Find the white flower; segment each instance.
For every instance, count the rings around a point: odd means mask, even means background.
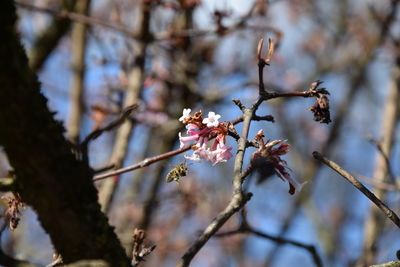
[[[195,161],[196,162],[200,162],[201,160],[200,155],[195,151],[191,156],[185,155],[184,156],[186,159]]]
[[[219,123],[218,120],[221,116],[218,114],[213,113],[215,112],[209,112],[208,114],[208,118],[203,119],[202,123],[207,124],[208,129],[209,128],[214,127],[218,127]]]
[[[179,121],[183,121],[185,118],[189,118],[190,116],[191,109],[189,108],[187,109],[183,109],[183,114],[179,119]]]

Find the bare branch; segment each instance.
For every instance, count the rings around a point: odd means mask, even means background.
[[[377,189],[389,191],[400,191],[400,185],[397,183],[394,184],[383,182],[378,181],[374,178],[373,177],[371,178],[363,176],[364,175],[357,174],[357,176],[360,181],[370,185]]]
[[[191,149],[192,147],[191,145],[187,145],[183,147],[172,151],[171,151],[153,157],[147,158],[133,165],[123,168],[107,173],[95,176],[93,180],[93,181],[97,181],[101,180],[134,170],[148,166],[156,162],[160,161],[187,151]],[[243,122],[243,116],[241,116],[231,121],[229,122],[234,125]]]
[[[110,131],[119,126],[129,118],[134,110],[137,108],[137,105],[132,105],[127,107],[122,111],[122,112],[119,118],[116,119],[111,122],[107,125],[101,128],[96,129],[87,136],[82,142],[79,146],[79,150],[81,154],[81,156],[84,162],[89,163],[88,147],[91,141],[96,139],[102,134],[105,132]]]
[[[269,41],[269,47],[267,59],[261,59],[262,40],[260,40],[257,53],[259,60],[259,78],[260,85],[259,98],[255,104],[253,104],[251,108],[247,108],[242,104],[240,100],[232,100],[243,112],[243,124],[242,133],[239,139],[237,140],[238,144],[237,154],[235,160],[234,167],[233,190],[233,194],[231,200],[225,209],[220,213],[194,242],[182,257],[180,262],[176,265],[180,267],[188,266],[193,258],[205,244],[225,223],[232,215],[240,210],[250,199],[252,195],[251,193],[244,194],[242,187],[243,182],[246,176],[251,172],[251,168],[247,169],[244,174],[242,171],[244,155],[247,146],[249,142],[247,140],[252,119],[259,106],[264,100],[263,96],[266,92],[261,89],[261,83],[263,88],[263,83],[262,79],[263,73],[263,69],[268,63],[273,51],[273,46],[272,41]]]
[[[396,182],[396,178],[392,169],[392,167],[389,159],[387,154],[385,152],[382,143],[381,143],[376,140],[372,138],[367,139],[374,145],[375,145],[378,150],[383,158],[384,162],[385,162],[387,171],[390,179],[392,183],[394,183]]]
[[[245,233],[253,234],[259,237],[270,240],[279,244],[289,244],[307,250],[311,255],[316,266],[321,267],[323,266],[322,261],[314,245],[307,245],[300,242],[288,239],[281,237],[274,236],[257,230],[247,224],[247,222],[245,222],[240,225],[238,229],[221,233],[216,234],[215,237],[221,238],[230,236],[236,234],[247,234]]]
[[[231,216],[237,212],[249,201],[252,196],[252,193],[245,194],[242,190],[242,185],[244,178],[242,172],[243,160],[246,147],[247,139],[252,118],[254,111],[258,107],[254,106],[251,108],[244,108],[243,113],[244,120],[243,123],[242,134],[238,142],[238,151],[235,159],[233,185],[233,195],[231,200],[225,209],[214,219],[197,239],[193,243],[182,257],[177,266],[181,267],[189,265],[191,261],[198,252],[205,244],[225,223]]]
[[[369,190],[363,185],[353,176],[349,173],[340,167],[339,165],[323,156],[314,150],[313,154],[314,158],[320,161],[335,171],[343,177],[372,201],[378,208],[382,210],[385,214],[394,224],[400,228],[400,218],[385,204],[379,199]]]

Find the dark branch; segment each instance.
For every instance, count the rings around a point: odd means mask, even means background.
[[[313,154],[314,158],[320,161],[335,171],[348,181],[355,187],[371,200],[376,206],[384,212],[384,213],[396,226],[400,228],[400,218],[384,203],[378,198],[369,190],[363,185],[353,176],[349,173],[340,167],[339,165],[323,156],[314,150]]]
[[[321,258],[318,253],[315,247],[316,246],[304,244],[300,242],[288,239],[281,237],[277,237],[260,231],[256,230],[250,226],[245,222],[246,223],[242,223],[240,227],[236,230],[230,231],[225,232],[216,234],[215,237],[221,238],[226,237],[237,234],[253,234],[259,237],[270,240],[279,244],[289,244],[307,250],[311,255],[316,266],[321,267],[323,266]]]

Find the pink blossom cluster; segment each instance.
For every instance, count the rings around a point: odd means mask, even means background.
[[[281,156],[287,154],[289,151],[289,145],[286,140],[280,140],[268,141],[266,144],[263,139],[264,135],[261,129],[256,136],[256,140],[258,141],[259,147],[258,151],[253,153],[252,161],[256,168],[273,168],[274,173],[283,180],[288,181],[289,185],[289,194],[294,194],[297,189],[298,193],[306,182],[302,183],[297,182],[294,178],[291,177],[285,160],[281,159]]]
[[[231,154],[232,147],[227,147],[225,143],[228,130],[225,124],[218,121],[221,116],[210,111],[207,118],[203,118],[201,111],[197,112],[193,115],[190,115],[191,109],[184,109],[183,114],[178,120],[186,125],[187,132],[188,136],[183,136],[179,133],[180,146],[182,147],[187,144],[193,141],[197,142],[191,147],[194,151],[191,156],[185,155],[185,158],[199,162],[203,159],[209,161],[214,165],[221,162],[225,162],[232,157],[232,152]],[[215,141],[211,141],[212,137],[215,137]]]

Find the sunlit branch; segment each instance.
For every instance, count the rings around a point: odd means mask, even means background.
[[[235,159],[233,185],[233,195],[231,200],[225,209],[221,212],[215,218],[206,228],[202,233],[192,244],[182,257],[177,266],[181,267],[185,266],[189,266],[190,262],[199,251],[207,242],[225,223],[231,216],[237,212],[249,201],[253,194],[249,193],[245,194],[242,190],[243,177],[242,172],[243,160],[246,147],[246,143],[248,135],[252,117],[254,110],[253,108],[245,108],[243,116],[244,118],[243,123],[242,134],[238,142],[238,151]]]
[[[252,193],[245,193],[242,187],[245,178],[250,172],[248,168],[245,172],[245,174],[242,172],[244,156],[248,142],[248,136],[252,119],[260,104],[263,102],[262,92],[260,89],[259,98],[255,104],[248,108],[243,105],[240,100],[235,100],[233,101],[240,109],[243,113],[243,124],[241,136],[237,141],[238,145],[234,164],[233,191],[231,200],[224,210],[218,214],[202,233],[192,244],[182,257],[176,266],[181,267],[189,266],[190,263],[195,256],[208,241],[225,223],[230,217],[241,209],[252,197]],[[270,45],[268,55],[265,59],[266,64],[272,56],[274,44],[270,39],[269,43]],[[260,42],[258,48],[258,56],[260,57],[262,46],[262,42]],[[260,77],[259,83],[264,83]]]
[[[110,172],[104,174],[98,175],[94,177],[93,181],[97,181],[101,180],[118,175],[135,170],[141,168],[148,166],[161,160],[163,160],[179,154],[187,151],[191,149],[191,145],[184,146],[184,147],[158,155],[153,157],[147,158],[133,165],[123,168]],[[235,124],[234,125],[243,121],[243,116],[240,117],[231,121],[229,122],[233,124]]]

